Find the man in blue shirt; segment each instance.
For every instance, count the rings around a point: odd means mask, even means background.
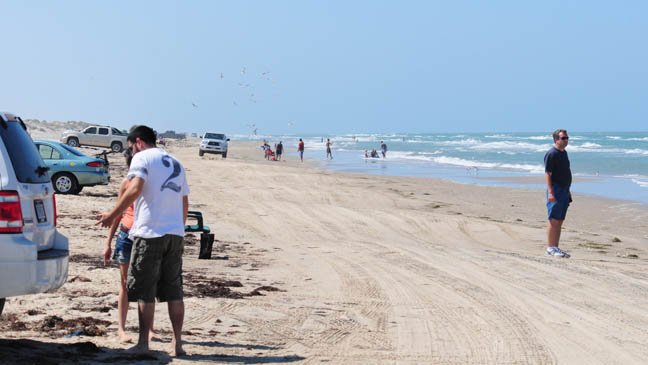
[[[546,255],[551,256],[567,258],[571,256],[558,247],[561,233],[561,228],[565,218],[568,207],[572,200],[570,190],[572,178],[568,156],[565,150],[569,138],[566,130],[560,129],[553,132],[554,145],[546,154],[544,158],[545,166],[545,174],[547,189],[548,229],[547,228],[548,244]]]

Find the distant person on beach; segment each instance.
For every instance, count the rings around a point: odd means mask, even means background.
[[[133,205],[130,205],[122,215],[120,214],[113,222],[110,228],[104,252],[104,266],[111,258],[119,264],[121,280],[121,285],[118,296],[118,335],[120,343],[132,343],[132,338],[127,335],[125,325],[128,312],[127,277],[133,242],[128,237],[129,232],[134,222],[134,214]],[[131,182],[125,177],[120,184],[118,199],[121,198]],[[125,160],[127,167],[130,167],[133,155],[131,149],[126,149],[124,153]],[[115,245],[114,253],[111,257],[112,249],[112,241],[115,235],[116,230],[119,229]],[[149,334],[149,340],[154,334],[152,328]]]
[[[128,350],[133,353],[149,353],[149,333],[152,326],[156,298],[161,302],[168,302],[168,311],[173,330],[170,353],[173,357],[185,354],[182,347],[181,336],[185,310],[183,299],[182,276],[182,263],[184,228],[187,216],[189,189],[184,168],[176,159],[163,150],[156,147],[154,130],[146,126],[137,126],[130,130],[127,141],[134,155],[127,176],[130,184],[112,211],[98,215],[97,225],[110,226],[129,205],[134,205],[134,222],[129,232],[129,238],[133,240],[131,263],[128,273],[127,286],[129,301],[138,301],[139,329],[139,337],[137,345]]]
[[[264,152],[263,153],[265,159],[267,156],[267,151],[270,147],[271,146],[267,143],[268,142],[264,140],[264,142],[262,146],[260,147],[262,148]]]
[[[387,146],[383,141],[381,141],[381,145],[380,146],[383,158],[386,158]]]
[[[300,159],[303,164],[304,145],[304,143],[300,137],[298,147],[298,151],[300,155]]]
[[[565,151],[569,138],[566,130],[558,129],[553,133],[554,145],[544,156],[547,191],[548,226],[547,230],[548,246],[545,253],[550,256],[569,258],[571,256],[558,247],[560,238],[562,225],[566,216],[567,209],[572,201],[570,190],[572,180],[572,176],[567,151]]]
[[[326,147],[326,156],[327,160],[328,160],[330,156],[331,161],[333,159],[331,149],[331,143],[329,138],[327,138]]]
[[[279,161],[281,160],[281,156],[283,152],[283,145],[281,140],[276,146],[276,160]]]
[[[266,149],[266,159],[269,160],[271,159],[272,155],[272,150],[270,146],[269,145]]]
[[[371,158],[379,158],[378,151],[377,153],[376,149],[373,149],[371,153]]]
[[[365,148],[364,154],[365,158],[369,158],[368,150],[366,149]]]

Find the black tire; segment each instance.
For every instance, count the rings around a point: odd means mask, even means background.
[[[5,306],[5,298],[0,298],[0,316],[2,315],[4,304]]]
[[[205,153],[201,150],[199,150],[199,156],[203,156],[204,154]]]
[[[63,173],[58,173],[52,177],[52,183],[54,188],[57,193],[62,194],[77,194],[79,190],[78,189],[78,183],[76,179],[73,175],[68,173],[62,172]]]
[[[74,193],[74,194],[78,194],[82,191],[84,186],[78,185],[75,192]]]
[[[78,138],[74,137],[69,137],[67,141],[67,144],[72,147],[79,147],[79,142]]]
[[[111,150],[114,152],[118,153],[122,152],[123,148],[123,147],[121,142],[112,142],[111,145]]]
[[[222,154],[222,158],[226,158],[227,156],[227,152],[226,152]]]

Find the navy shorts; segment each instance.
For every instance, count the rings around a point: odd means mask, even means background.
[[[553,194],[556,199],[556,202],[549,202],[548,191],[546,192],[547,198],[548,219],[565,220],[567,210],[571,201],[570,196],[570,192],[568,188],[561,187],[557,185],[552,185],[553,190]]]
[[[113,254],[112,259],[117,261],[120,264],[126,264],[130,262],[131,253],[132,249],[133,242],[128,237],[128,233],[120,230],[116,240],[115,248]]]

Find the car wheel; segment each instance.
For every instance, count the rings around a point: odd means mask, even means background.
[[[226,152],[222,154],[222,158],[226,158],[227,156],[227,152]]]
[[[199,156],[203,156],[204,154],[205,153],[201,150],[199,150]]]
[[[122,151],[122,144],[119,142],[113,142],[111,145],[111,150],[114,152],[118,153]]]
[[[82,185],[78,185],[74,193],[74,194],[78,194],[83,190],[83,186]]]
[[[54,188],[57,193],[64,194],[77,194],[78,184],[75,177],[68,173],[57,173],[52,179],[52,183]]]
[[[0,298],[0,315],[2,314],[4,305],[5,303],[5,298]]]
[[[69,146],[74,147],[78,147],[79,145],[79,140],[77,138],[73,137],[69,138],[68,137],[67,143]]]

